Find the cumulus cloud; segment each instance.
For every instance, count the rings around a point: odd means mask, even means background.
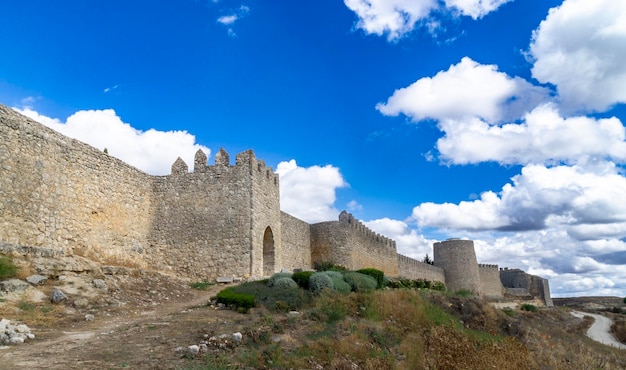
[[[586,162],[592,159],[608,159],[622,163],[626,161],[626,132],[622,123],[618,118],[599,119],[583,116],[563,118],[553,104],[543,104],[524,116],[522,123],[511,123],[498,126],[478,118],[458,119],[445,119],[440,122],[440,127],[446,135],[437,141],[437,147],[443,160],[450,163],[463,164],[492,161],[504,164],[518,164],[545,163],[550,164],[567,163],[572,164]]]
[[[113,109],[97,110],[82,110],[73,114],[64,122],[58,119],[42,115],[30,108],[19,109],[13,108],[19,112],[67,136],[77,139],[102,150],[106,148],[109,154],[122,160],[152,175],[164,175],[170,173],[172,164],[179,156],[192,167],[195,153],[198,149],[202,149],[206,154],[210,155],[210,149],[195,142],[195,136],[185,131],[159,131],[152,129],[145,131],[137,130],[127,123],[123,122]]]
[[[446,0],[442,3],[436,0],[344,0],[344,4],[358,16],[356,27],[370,34],[381,36],[385,35],[389,41],[396,41],[412,31],[421,23],[432,32],[441,25],[432,13],[438,12],[468,16],[474,19],[478,19],[495,10],[500,6],[511,0]]]
[[[383,218],[370,221],[362,222],[370,229],[378,233],[396,241],[396,245],[398,253],[415,259],[421,261],[427,253],[432,258],[433,254],[432,249],[435,240],[430,240],[424,237],[424,235],[420,234],[414,229],[410,228],[406,222],[398,220],[394,220],[389,218]]]
[[[393,116],[404,114],[416,122],[428,118],[439,120],[448,119],[459,119],[469,117],[474,117],[493,122],[497,122],[504,119],[514,119],[531,109],[546,98],[547,92],[544,88],[537,87],[518,77],[513,78],[502,72],[498,71],[497,66],[480,64],[465,56],[458,64],[450,66],[448,70],[439,72],[433,77],[423,77],[407,87],[396,90],[386,102],[377,104],[376,108],[384,115]]]
[[[566,0],[558,7],[551,9],[548,16],[533,33],[529,53],[534,63],[532,74],[539,82],[555,84],[564,109],[571,112],[590,110],[595,111],[603,111],[614,104],[626,102],[626,64],[623,59],[626,54],[626,2],[611,0],[588,1],[584,0]]]
[[[471,202],[464,201],[457,204],[447,203],[442,204],[424,203],[414,208],[412,217],[423,227],[470,230],[501,230],[518,231],[539,230],[557,226],[573,226],[572,236],[584,236],[585,225],[612,224],[611,232],[619,234],[626,231],[619,228],[626,220],[626,178],[620,175],[615,167],[607,163],[591,170],[578,166],[567,166],[547,167],[540,165],[533,165],[524,167],[521,174],[516,176],[497,193],[490,191],[483,193],[480,198]]]
[[[496,10],[502,5],[513,0],[444,0],[446,7],[454,10],[455,9],[463,15],[471,17],[475,20],[483,17],[489,13]]]
[[[280,177],[280,194],[281,210],[310,223],[334,220],[338,219],[339,211],[333,206],[336,199],[336,190],[348,186],[338,168],[331,165],[321,166],[301,167],[293,160],[280,162],[277,166],[276,172]]]

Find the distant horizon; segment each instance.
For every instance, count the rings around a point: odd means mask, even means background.
[[[344,208],[371,229],[396,241],[398,253],[420,260],[432,251],[432,243],[455,236],[474,240],[478,262],[521,269],[550,280],[552,296],[626,296],[626,94],[626,65],[621,61],[626,53],[626,2],[570,0],[441,0],[349,0],[330,2],[286,2],[231,0],[184,0],[177,2],[119,1],[91,4],[69,0],[59,4],[10,2],[2,10],[10,15],[0,26],[5,54],[0,61],[0,102],[68,136],[79,139],[150,174],[165,174],[179,155],[192,168],[194,153],[201,148],[210,158],[222,147],[232,154],[249,148],[281,177],[281,204],[285,211],[309,223],[335,219]]]

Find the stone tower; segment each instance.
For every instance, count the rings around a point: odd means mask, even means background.
[[[462,289],[466,289],[476,293],[481,293],[481,283],[477,260],[474,247],[474,244],[472,240],[449,239],[442,242],[438,242],[434,244],[434,265],[443,268],[445,272],[445,278],[447,289],[453,292]]]

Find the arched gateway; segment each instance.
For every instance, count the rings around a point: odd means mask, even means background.
[[[265,230],[263,238],[263,275],[268,276],[272,275],[275,271],[275,253],[274,240],[273,233],[269,225]]]

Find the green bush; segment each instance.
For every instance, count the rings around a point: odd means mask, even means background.
[[[521,305],[520,309],[524,311],[534,312],[537,311],[537,307],[531,304],[526,303]]]
[[[366,268],[355,271],[366,275],[372,276],[377,282],[377,287],[379,288],[383,288],[385,283],[385,279],[383,271],[377,269],[371,268]]]
[[[295,272],[292,276],[292,278],[298,285],[299,286],[304,289],[309,289],[309,282],[310,276],[315,272],[311,271],[303,271],[299,272]]]
[[[310,276],[309,283],[309,289],[314,293],[319,293],[326,289],[333,289],[333,283],[331,278],[329,275],[319,272],[317,272]]]
[[[350,286],[353,291],[359,292],[363,292],[370,291],[376,289],[378,285],[376,280],[371,276],[357,272],[349,272],[344,275],[345,280]]]
[[[623,299],[623,303],[625,303],[626,305],[626,297]]]
[[[222,303],[228,306],[232,306],[245,312],[247,312],[251,308],[255,306],[255,295],[241,293],[234,291],[234,287],[230,287],[220,291],[217,295],[217,302]]]
[[[343,274],[340,272],[332,270],[328,270],[326,271],[320,272],[321,274],[325,274],[332,278],[333,279],[338,279],[343,280]]]
[[[17,268],[10,257],[4,256],[0,256],[0,279],[5,279],[14,277],[17,273]]]
[[[246,282],[236,286],[232,287],[233,291],[237,293],[248,294],[254,296],[256,305],[261,305],[272,311],[284,311],[286,306],[291,310],[297,310],[309,304],[311,297],[311,292],[298,288],[293,288],[277,289],[274,287],[270,287],[262,280],[258,281],[254,281]]]
[[[273,288],[280,289],[294,288],[298,288],[298,285],[292,278],[288,277],[279,277],[272,282],[274,283],[270,286]]]
[[[275,281],[278,279],[286,277],[291,278],[293,274],[289,273],[274,273],[269,279],[267,283],[267,285],[271,287],[273,286]]]
[[[322,261],[320,262],[315,262],[314,265],[314,269],[319,272],[322,271],[345,271],[348,269],[347,268],[341,265],[336,265],[335,263],[328,261]]]
[[[333,277],[331,275],[331,278],[334,290],[335,290],[342,293],[349,293],[352,289],[350,285],[345,281],[341,278]]]

